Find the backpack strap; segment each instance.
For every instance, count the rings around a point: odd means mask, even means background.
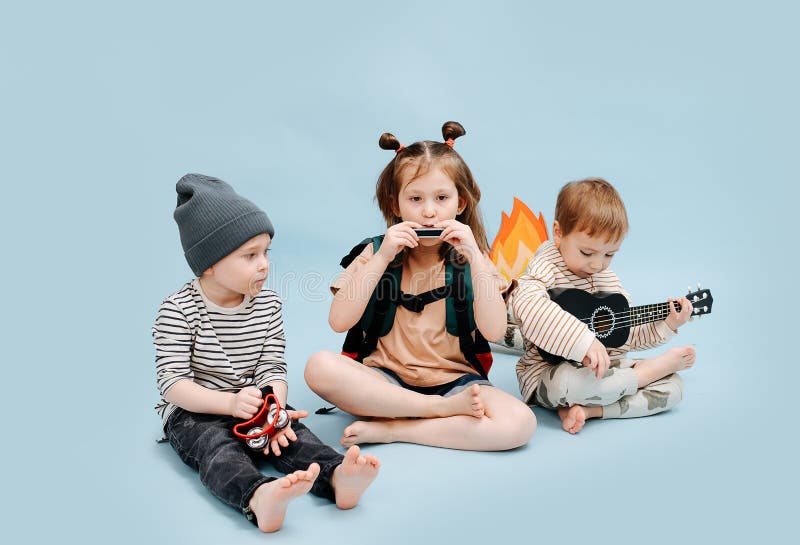
[[[400,282],[402,274],[402,267],[390,265],[383,273],[370,299],[360,322],[361,329],[366,333],[372,328],[377,328],[377,333],[379,337],[388,333],[391,329],[394,322],[396,307],[393,303],[398,299],[400,291]],[[377,253],[385,236],[381,235],[369,239],[373,246],[373,255]],[[382,300],[387,300],[389,304],[383,304]],[[381,315],[376,317],[376,313]]]
[[[340,266],[346,269],[364,249],[367,245],[373,242],[373,238],[368,238],[363,240],[359,244],[352,248],[348,255],[343,257],[340,262]]]
[[[453,336],[458,337],[461,328],[458,323],[455,300],[462,300],[471,304],[466,304],[467,321],[466,326],[471,331],[476,329],[476,324],[474,320],[474,313],[472,303],[474,299],[471,278],[470,267],[468,263],[462,265],[456,264],[448,260],[445,268],[446,282],[448,284],[453,285],[453,290],[452,297],[448,298],[446,305],[446,325],[448,333]]]
[[[490,348],[471,318],[471,308],[474,298],[467,296],[467,286],[465,278],[467,266],[455,266],[453,279],[454,295],[448,302],[452,301],[460,347],[467,360],[483,378],[488,378],[488,369],[491,365],[491,357]],[[488,352],[488,363],[480,359],[485,360]],[[473,330],[475,335],[474,340],[472,334]],[[479,351],[482,357],[478,357]]]
[[[382,274],[359,322],[349,330],[344,343],[342,353],[360,362],[375,350],[379,338],[389,332],[393,324],[396,310],[395,302],[399,297],[399,290],[402,268],[390,266]],[[384,237],[381,235],[364,240],[351,251],[341,262],[342,266],[348,266],[363,250],[369,244],[373,244],[373,254],[377,253],[382,243]]]
[[[427,304],[450,297],[453,290],[453,285],[446,285],[417,295],[406,294],[400,291],[398,299],[394,302],[413,312],[420,313]]]
[[[359,354],[364,335],[361,326],[367,316],[367,310],[358,323],[349,330],[345,338],[342,348],[342,354],[353,359],[358,359]],[[347,268],[363,251],[366,246],[373,243],[375,237],[363,239],[360,243],[353,247],[349,253],[341,259],[340,264],[343,268]],[[368,306],[368,310],[371,317],[371,310]]]
[[[397,267],[393,268],[389,267],[383,274],[368,305],[368,311],[357,326],[363,333],[363,338],[359,348],[357,361],[361,361],[376,349],[379,337],[386,335],[393,325],[397,304],[393,304],[394,292],[399,292],[399,275],[395,271],[402,271]]]

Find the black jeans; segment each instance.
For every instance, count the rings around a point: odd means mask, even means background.
[[[177,408],[169,418],[165,427],[165,434],[174,449],[185,463],[199,472],[201,481],[214,495],[227,504],[239,510],[251,521],[255,522],[248,506],[253,493],[261,485],[279,478],[263,475],[256,465],[257,461],[270,461],[279,472],[289,473],[299,470],[306,470],[312,462],[319,463],[321,470],[311,489],[312,494],[334,501],[335,497],[331,482],[334,470],[343,461],[343,456],[324,443],[299,421],[291,422],[298,439],[285,448],[281,446],[281,456],[265,455],[260,451],[254,451],[233,435],[232,428],[239,421],[232,416],[199,414]]]

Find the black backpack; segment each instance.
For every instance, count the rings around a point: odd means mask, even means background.
[[[394,323],[397,304],[415,312],[421,312],[426,304],[446,298],[446,325],[448,333],[459,338],[460,348],[468,362],[485,379],[492,365],[493,359],[489,345],[476,326],[473,309],[473,291],[469,264],[460,265],[447,258],[445,270],[446,285],[418,295],[405,294],[399,289],[403,266],[391,264],[384,272],[375,289],[360,321],[348,331],[342,349],[342,354],[360,362],[376,349],[379,338],[389,333]],[[368,244],[373,244],[373,252],[377,253],[383,240],[383,235],[366,239],[352,249],[350,253],[341,260],[341,266],[345,268],[361,253]]]

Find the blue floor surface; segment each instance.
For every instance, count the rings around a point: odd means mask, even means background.
[[[795,543],[798,529],[797,395],[800,373],[795,345],[798,298],[792,277],[800,268],[797,224],[800,75],[797,3],[782,1],[743,2],[523,1],[290,2],[118,1],[6,2],[0,16],[0,202],[3,438],[0,543],[401,545],[438,544]],[[490,241],[517,196],[552,223],[556,193],[566,181],[602,175],[617,187],[627,207],[631,229],[612,265],[637,305],[663,301],[699,281],[715,295],[713,314],[684,328],[670,346],[691,342],[697,348],[697,364],[685,373],[685,398],[674,410],[648,419],[590,422],[576,437],[561,431],[556,415],[537,408],[538,429],[527,447],[500,453],[463,452],[404,444],[366,446],[384,465],[357,508],[345,513],[310,495],[291,503],[283,530],[267,537],[209,494],[160,437],[151,328],[160,301],[190,278],[173,219],[176,180],[189,171],[219,176],[267,211],[276,228],[269,285],[284,298],[291,403],[312,410],[323,404],[302,381],[303,364],[314,351],[342,346],[327,324],[330,284],[341,258],[356,242],[386,229],[372,197],[378,173],[394,155],[377,147],[378,135],[389,130],[404,143],[439,138],[442,122],[459,120],[468,132],[456,145],[482,189],[481,207]],[[310,416],[306,423],[326,442],[336,445],[349,415]],[[496,386],[518,396],[513,355],[497,354],[491,377]]]

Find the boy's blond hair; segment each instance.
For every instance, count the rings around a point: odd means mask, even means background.
[[[558,195],[555,212],[555,220],[559,224],[563,237],[573,231],[585,232],[589,236],[604,236],[607,241],[621,241],[628,231],[628,222],[626,210],[623,201],[613,186],[603,178],[588,178],[582,180],[570,182],[563,186]]]

